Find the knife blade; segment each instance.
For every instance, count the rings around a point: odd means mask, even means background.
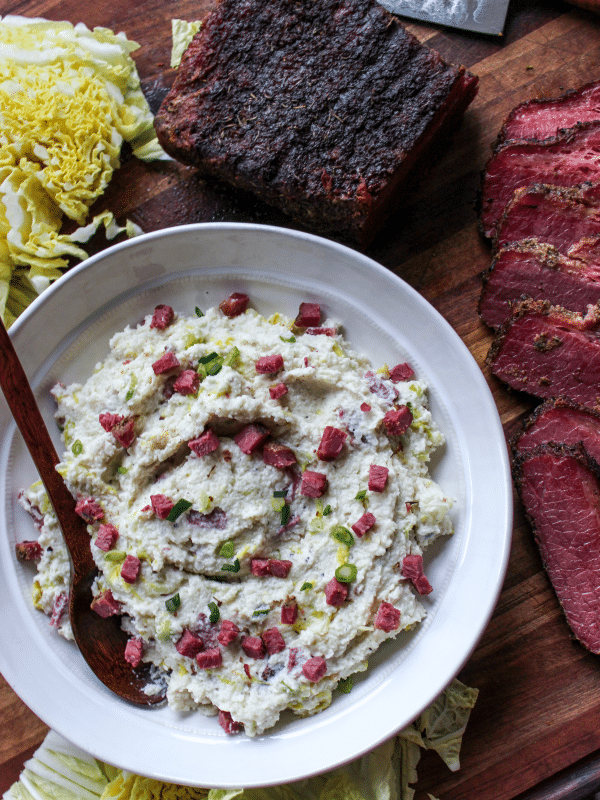
[[[388,10],[399,16],[426,22],[482,33],[496,35],[502,35],[505,23],[509,0],[379,0]]]

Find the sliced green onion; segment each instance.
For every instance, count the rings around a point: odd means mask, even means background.
[[[174,595],[174,596],[165,601],[166,610],[173,614],[181,605],[181,601],[179,593]]]
[[[73,454],[76,456],[80,455],[83,451],[83,445],[81,441],[82,440],[76,439],[71,448]]]
[[[226,571],[235,573],[239,572],[240,568],[240,564],[239,559],[236,558],[233,564],[225,564],[221,566],[222,571]]]
[[[336,540],[345,545],[349,546],[354,544],[354,537],[352,533],[346,528],[342,526],[337,526],[332,529],[331,534]]]
[[[360,490],[355,496],[355,500],[357,500],[361,502],[365,500],[367,496],[367,491],[365,490]]]
[[[285,498],[287,495],[287,490],[276,490],[278,491],[274,491],[273,496],[275,498]]]
[[[313,588],[313,584],[310,582],[304,582],[300,589],[300,591],[305,591]]]
[[[117,563],[122,562],[125,560],[127,554],[124,551],[112,550],[105,553],[105,560],[111,562]]]
[[[218,357],[218,353],[214,352],[212,352],[199,358],[199,364],[207,364],[214,360],[214,359]]]
[[[295,335],[294,337],[293,335],[288,338],[286,338],[282,336],[280,336],[281,341],[288,343],[295,343],[296,341]]]
[[[271,504],[274,511],[281,514],[283,508],[285,505],[285,501],[284,497],[276,497],[274,496],[271,500]]]
[[[343,693],[348,693],[352,690],[353,686],[353,681],[351,677],[340,679],[337,685],[337,690]]]
[[[228,353],[223,362],[225,366],[232,367],[238,359],[240,355],[240,351],[235,345],[229,353]]]
[[[284,504],[281,509],[281,524],[285,526],[288,522],[290,518],[290,507],[286,504]]]
[[[128,471],[126,467],[122,466],[120,466],[117,468],[117,472],[120,474],[127,474]]]
[[[135,392],[135,387],[136,389],[138,379],[135,374],[131,376],[129,388],[126,395],[126,401],[131,400]]]
[[[329,504],[324,508],[322,513],[324,517],[329,515],[332,511],[331,507]]]
[[[225,558],[232,558],[235,551],[235,547],[233,541],[227,541],[222,544],[219,555],[222,557]]]
[[[270,610],[269,608],[265,609],[257,609],[253,612],[252,616],[254,617],[263,616],[268,614]]]
[[[220,616],[220,611],[218,605],[214,602],[209,602],[208,605],[210,612],[209,620],[211,623],[215,623],[219,620]]]
[[[204,314],[200,308],[196,306],[195,309],[196,316],[201,317],[205,316],[204,315]]]
[[[192,502],[188,501],[184,499],[180,499],[174,505],[166,518],[168,521],[173,522],[177,520],[180,516],[192,506]]]
[[[335,572],[335,576],[337,580],[343,583],[349,583],[356,579],[357,573],[357,568],[354,564],[346,563],[338,567]]]
[[[221,371],[224,362],[224,358],[221,356],[219,356],[204,366],[207,375],[213,376],[217,374]]]

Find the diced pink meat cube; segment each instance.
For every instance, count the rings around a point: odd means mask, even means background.
[[[349,589],[348,585],[339,581],[334,576],[328,583],[325,588],[326,603],[331,606],[338,607],[342,605],[348,596]]]
[[[271,399],[279,399],[288,393],[288,388],[284,383],[280,383],[275,386],[269,388],[269,392]]]
[[[104,518],[104,511],[101,505],[97,501],[90,497],[84,497],[86,498],[81,498],[76,502],[75,511],[86,523],[91,524]]]
[[[156,305],[150,325],[150,328],[157,328],[155,329],[163,330],[171,324],[174,318],[174,312],[172,307],[164,304]]]
[[[289,652],[287,668],[288,672],[291,672],[296,666],[298,662],[298,656],[300,652],[300,648],[294,647],[290,647]]]
[[[15,551],[18,559],[24,561],[38,561],[41,557],[43,553],[43,550],[39,542],[35,540],[27,540],[19,542],[15,546]]]
[[[64,614],[67,610],[68,606],[68,594],[62,591],[54,600],[50,621],[50,625],[54,627],[58,627]]]
[[[299,312],[295,320],[295,326],[303,328],[313,327],[319,325],[321,320],[321,309],[319,304],[315,303],[301,302],[299,308]]]
[[[269,572],[272,576],[280,578],[286,578],[288,575],[292,567],[292,562],[288,560],[269,559]]]
[[[99,528],[95,542],[95,544],[98,548],[106,552],[110,550],[114,547],[119,535],[118,529],[113,525],[109,523],[102,523]]]
[[[122,447],[127,448],[131,446],[135,438],[135,419],[131,417],[123,419],[114,426],[111,431],[112,434]]]
[[[207,429],[201,436],[188,442],[188,446],[197,456],[201,457],[205,456],[218,449],[220,443],[219,439],[211,429]]]
[[[234,437],[234,441],[245,454],[250,454],[260,446],[269,437],[269,431],[266,427],[259,423],[249,423]]]
[[[387,412],[383,418],[383,424],[388,434],[396,436],[403,435],[410,426],[413,420],[413,415],[408,406],[403,405]]]
[[[380,629],[386,632],[390,632],[399,628],[400,622],[400,611],[389,603],[385,601],[382,601],[375,618],[374,625],[375,628]]]
[[[208,669],[220,667],[222,664],[222,654],[219,648],[215,647],[198,653],[195,658],[198,666],[202,669]]]
[[[174,391],[182,395],[192,395],[197,393],[200,385],[200,377],[196,371],[192,369],[186,369],[178,376],[173,385]]]
[[[413,580],[413,584],[420,595],[427,595],[433,591],[433,588],[425,575],[422,574]]]
[[[250,562],[250,569],[252,574],[258,577],[264,577],[270,575],[269,566],[269,560],[262,558],[253,558]]]
[[[296,621],[298,616],[298,605],[294,600],[290,599],[285,601],[281,608],[281,624],[293,625]]]
[[[315,498],[321,497],[325,491],[327,484],[327,476],[323,473],[307,470],[302,475],[300,489],[300,494],[304,496]]]
[[[375,524],[376,520],[375,516],[369,512],[365,512],[359,519],[356,523],[351,526],[352,531],[358,536],[361,537]]]
[[[260,637],[244,636],[241,640],[241,646],[244,652],[248,657],[256,659],[261,659],[265,657],[266,653],[265,645]]]
[[[365,413],[371,411],[371,406],[365,402],[362,402],[359,409]]]
[[[406,380],[411,380],[415,374],[412,367],[407,363],[397,364],[389,370],[390,378],[394,383]]]
[[[99,414],[99,420],[100,424],[106,432],[112,432],[113,428],[119,423],[123,420],[123,416],[116,414],[112,414],[107,412]]]
[[[369,390],[382,400],[391,405],[397,398],[399,394],[398,390],[371,371],[366,371],[365,376]]]
[[[265,464],[284,469],[291,466],[296,463],[296,457],[292,449],[278,442],[269,442],[264,445],[262,453],[263,461]]]
[[[202,639],[191,631],[187,627],[175,645],[177,652],[181,655],[188,657],[193,658],[204,649],[204,643]]]
[[[302,666],[302,673],[311,682],[317,682],[323,678],[327,671],[327,665],[325,659],[320,656],[309,658]]]
[[[285,649],[286,645],[285,641],[281,633],[277,627],[272,627],[263,631],[261,637],[265,645],[266,650],[269,655],[273,655]]]
[[[159,519],[166,519],[174,505],[173,500],[162,494],[158,494],[156,495],[151,495],[150,498],[152,510]]]
[[[339,456],[343,448],[344,443],[347,437],[346,432],[332,426],[327,426],[324,430],[317,452],[317,457],[323,461],[331,461]]]
[[[225,300],[219,304],[219,308],[225,316],[231,318],[236,317],[244,313],[249,303],[249,296],[243,293],[236,292],[232,294]]]
[[[121,614],[121,605],[113,596],[109,589],[98,594],[91,602],[91,609],[97,613],[101,617],[106,618],[110,616]]]
[[[230,712],[219,710],[218,717],[218,722],[227,734],[235,734],[241,731],[244,726],[240,723],[233,720]]]
[[[238,626],[230,620],[224,619],[221,623],[219,632],[217,636],[217,639],[221,645],[226,646],[233,642],[240,632]]]
[[[179,367],[180,363],[175,354],[171,352],[167,352],[151,365],[155,374],[159,375]]]
[[[372,464],[369,468],[369,475],[368,488],[370,491],[383,492],[386,486],[389,470],[385,467]]]
[[[126,643],[124,655],[125,660],[133,667],[137,667],[141,663],[143,651],[143,643],[141,639],[137,638],[131,638]]]
[[[332,337],[337,335],[337,329],[332,327],[310,327],[305,330],[306,335],[323,335],[327,336]]]
[[[260,374],[274,374],[280,371],[284,368],[284,362],[282,354],[275,354],[261,357],[256,361],[255,366],[256,372]]]
[[[402,563],[402,576],[410,580],[414,580],[423,574],[423,560],[422,555],[418,554],[409,555],[404,556]]]
[[[139,558],[129,553],[122,565],[120,573],[121,577],[129,584],[133,584],[137,580],[141,566],[141,562]]]

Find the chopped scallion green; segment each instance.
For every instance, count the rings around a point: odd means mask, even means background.
[[[135,392],[135,389],[137,385],[137,380],[138,382],[137,376],[133,373],[130,380],[129,388],[126,395],[126,401],[131,400]]]
[[[329,504],[324,508],[322,513],[324,517],[329,515],[332,511],[331,507]]]
[[[169,522],[174,522],[186,511],[192,506],[192,502],[188,501],[184,499],[180,499],[174,505],[166,518]]]
[[[214,360],[214,359],[218,358],[218,353],[214,352],[210,353],[201,357],[200,356],[199,363],[202,364],[207,364]]]
[[[305,591],[313,588],[313,584],[310,582],[304,582],[300,589],[300,591]]]
[[[195,310],[196,316],[201,317],[202,317],[205,315],[199,307],[196,307]]]
[[[252,616],[255,617],[267,615],[269,613],[270,609],[266,608],[268,609],[257,609],[253,612]]]
[[[209,619],[211,623],[215,623],[219,620],[220,616],[220,611],[218,605],[214,602],[208,602],[208,606],[210,610],[210,614]]]
[[[111,562],[117,563],[122,562],[125,560],[127,554],[123,551],[111,550],[105,553],[105,560]]]
[[[222,557],[225,558],[232,558],[235,551],[235,547],[233,541],[227,541],[222,544],[219,555]]]
[[[240,350],[234,346],[230,352],[226,356],[223,363],[226,366],[232,367],[238,359],[240,355]]]
[[[335,572],[335,576],[337,580],[343,583],[349,583],[356,579],[357,573],[357,568],[354,564],[346,563],[338,567]]]
[[[126,467],[122,466],[120,466],[117,468],[117,472],[120,474],[127,474],[128,471]]]
[[[172,597],[165,601],[166,610],[173,614],[181,605],[181,601],[179,592]]]
[[[276,490],[278,491],[274,491],[273,496],[275,498],[285,498],[287,495],[287,490]]]
[[[351,677],[340,679],[337,685],[337,690],[343,693],[348,693],[352,690],[353,686],[353,681]]]
[[[367,490],[361,490],[355,495],[355,499],[361,502],[365,500],[367,496]]]
[[[239,572],[240,568],[240,564],[239,559],[236,558],[233,564],[225,564],[221,566],[222,571],[226,571],[235,573]]]
[[[82,440],[76,439],[71,448],[72,452],[76,456],[80,455],[83,451],[83,445],[81,441]]]
[[[352,533],[346,528],[342,526],[337,526],[332,529],[331,534],[336,540],[345,545],[350,546],[354,544],[354,537]]]
[[[296,341],[295,335],[294,337],[293,335],[288,338],[286,338],[282,336],[280,336],[281,341],[288,343],[295,343]]]
[[[285,504],[284,504],[281,509],[281,524],[285,526],[288,522],[290,518],[290,509],[289,505]]]

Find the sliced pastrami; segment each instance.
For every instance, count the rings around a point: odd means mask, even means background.
[[[423,570],[423,557],[419,554],[409,554],[404,557],[402,563],[402,573],[403,577],[411,580],[415,588],[420,595],[427,595],[431,593],[433,589]]]
[[[185,396],[189,395],[193,395],[197,393],[200,385],[200,376],[194,369],[186,369],[177,377],[173,385],[173,391]]]
[[[511,438],[511,448],[514,455],[529,452],[540,445],[552,442],[572,446],[582,445],[587,454],[600,464],[600,412],[573,402],[564,398],[552,398],[540,404],[525,421],[521,430]]]
[[[346,432],[332,426],[326,426],[322,435],[320,443],[317,450],[317,456],[320,461],[332,461],[340,455],[348,435]]]
[[[590,304],[596,304],[600,299],[600,266],[588,264],[581,260],[562,255],[551,245],[531,240],[525,240],[506,246],[498,252],[483,279],[483,287],[479,302],[479,315],[486,324],[493,328],[499,328],[509,316],[514,305],[522,298],[526,296],[534,300],[546,300],[569,310],[584,313]]]
[[[282,578],[287,578],[293,565],[291,561],[279,559],[269,559],[268,564],[269,574],[275,577]]]
[[[232,294],[225,300],[219,304],[219,308],[226,317],[233,318],[238,316],[246,311],[249,303],[249,296],[246,294],[237,292]]]
[[[224,619],[221,623],[217,639],[221,645],[226,646],[232,643],[237,637],[240,631],[238,626],[230,620]]]
[[[135,438],[135,419],[132,417],[126,417],[121,420],[112,428],[111,433],[121,446],[127,449],[131,446]]]
[[[376,521],[375,516],[369,512],[365,512],[351,527],[352,531],[358,536],[361,537],[369,530],[372,528]]]
[[[266,629],[262,632],[261,637],[265,645],[266,650],[268,655],[273,655],[284,650],[286,646],[285,640],[277,627],[273,627]]]
[[[509,140],[497,146],[484,171],[479,200],[479,222],[482,233],[488,237],[493,237],[504,209],[518,188],[540,183],[570,187],[587,182],[600,182],[600,121],[578,124],[567,130],[562,131],[555,137],[542,140],[533,139]]]
[[[113,428],[125,418],[121,415],[104,412],[99,415],[99,420],[100,424],[106,432],[112,432]]]
[[[284,362],[282,354],[275,354],[260,357],[256,362],[255,365],[256,372],[260,374],[274,374],[280,371],[284,368]]]
[[[558,396],[565,396],[576,402],[593,408],[600,404],[600,340],[598,333],[600,326],[600,307],[591,307],[585,316],[539,301],[526,300],[517,304],[511,316],[498,332],[488,354],[487,361],[493,374],[515,389],[527,392],[542,399]]]
[[[405,362],[396,365],[389,370],[390,380],[394,383],[411,380],[416,376],[411,365]]]
[[[282,604],[280,618],[282,624],[293,625],[297,619],[299,610],[298,605],[294,598],[289,598]]]
[[[180,362],[174,353],[171,352],[167,352],[151,365],[155,375],[160,375],[177,368],[180,366]]]
[[[263,640],[259,637],[250,636],[246,635],[241,638],[241,648],[248,657],[256,659],[263,659],[266,655],[266,649]]]
[[[102,507],[94,498],[88,497],[82,497],[76,502],[75,511],[86,523],[91,524],[104,518],[104,511]]]
[[[269,388],[269,392],[271,399],[279,399],[284,396],[288,393],[288,389],[285,383],[280,383],[275,386]]]
[[[243,729],[243,725],[236,721],[234,721],[230,712],[219,710],[218,719],[219,724],[227,734],[233,735],[239,732]]]
[[[389,471],[386,467],[373,464],[369,468],[368,490],[373,491],[380,493],[384,491],[386,487]]]
[[[323,678],[327,672],[327,664],[325,659],[320,656],[316,656],[308,659],[302,666],[302,674],[311,682],[317,682]]]
[[[204,643],[202,639],[190,630],[186,628],[182,635],[176,643],[175,647],[178,653],[186,657],[195,658],[196,655],[204,649]]]
[[[349,590],[348,585],[339,581],[334,577],[329,581],[325,587],[325,596],[327,604],[336,607],[341,606],[347,598]]]
[[[198,667],[202,669],[210,669],[220,667],[222,664],[222,654],[219,648],[215,647],[198,653],[195,658]]]
[[[174,320],[174,309],[168,305],[161,304],[156,306],[153,315],[150,325],[150,328],[162,330],[166,329]]]
[[[397,408],[388,411],[383,418],[383,424],[388,434],[392,436],[401,436],[406,432],[412,423],[413,419],[413,415],[407,405],[402,405]]]
[[[174,506],[174,502],[165,495],[162,494],[150,495],[151,507],[155,515],[160,519],[166,519]]]
[[[25,540],[15,544],[15,552],[18,559],[22,561],[39,561],[43,555],[43,550],[39,542],[35,540]]]
[[[399,393],[395,386],[391,385],[390,382],[384,380],[373,372],[369,370],[365,373],[365,377],[369,390],[387,404],[391,405],[397,400]]]
[[[539,242],[553,245],[562,255],[569,255],[571,249],[578,241],[600,235],[600,183],[586,183],[574,186],[557,186],[552,183],[548,184],[536,183],[530,186],[522,186],[516,189],[506,205],[498,222],[494,240],[494,248],[496,252],[511,243],[533,239]]]
[[[573,633],[585,647],[593,653],[600,654],[600,598],[598,590],[600,583],[600,478],[597,464],[585,454],[582,448],[573,448],[563,445],[545,444],[519,456],[513,462],[514,478],[546,570]]]
[[[135,583],[139,575],[141,566],[141,562],[139,558],[131,554],[128,554],[123,562],[120,573],[121,577],[129,584]]]
[[[234,441],[243,452],[249,455],[261,445],[268,437],[270,432],[265,426],[259,423],[249,423],[234,437]]]

